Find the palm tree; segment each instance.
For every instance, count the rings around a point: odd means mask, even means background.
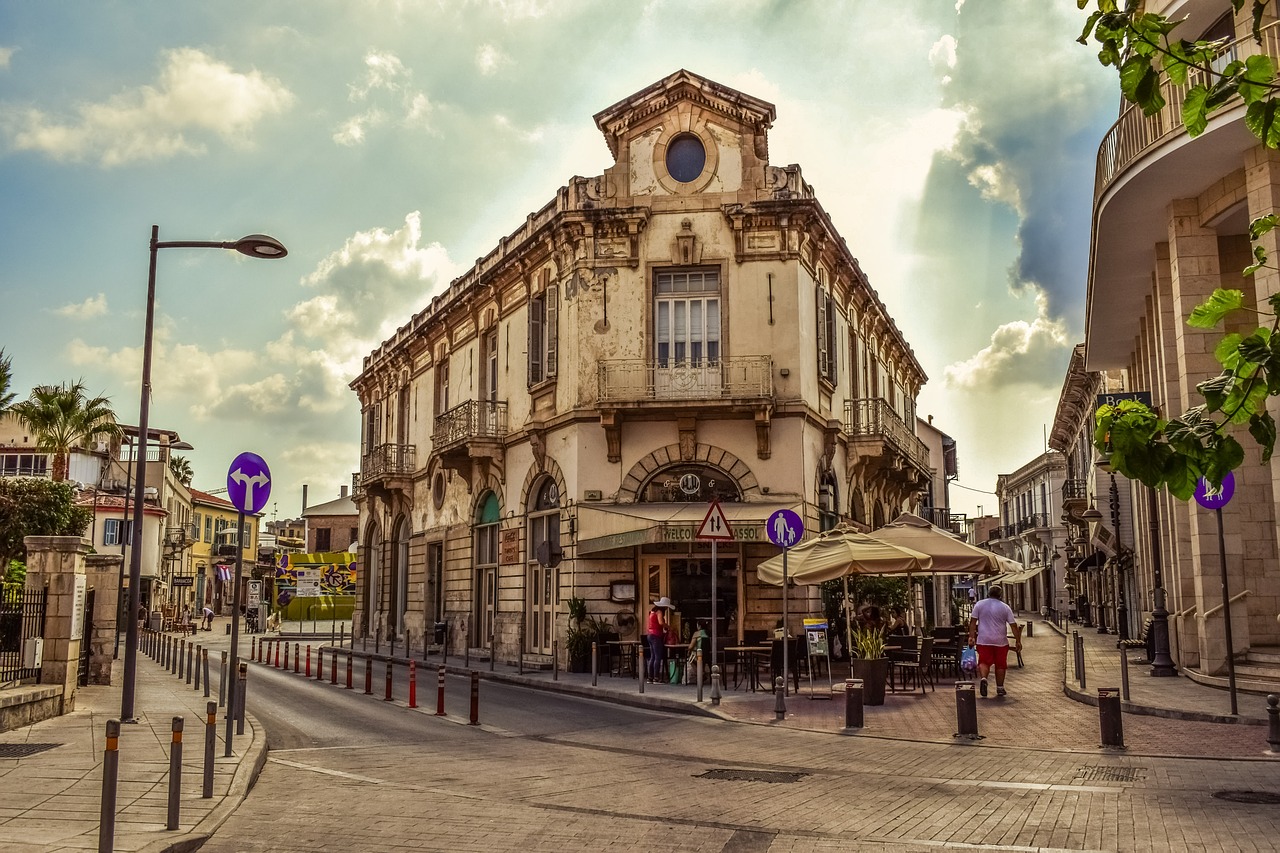
[[[174,477],[185,487],[189,487],[193,479],[193,470],[191,465],[185,457],[178,455],[172,455],[169,459],[169,468]]]
[[[11,357],[5,357],[4,349],[0,348],[0,415],[9,409],[17,394],[10,390],[12,379]]]
[[[67,480],[69,468],[69,455],[71,451],[99,438],[115,437],[121,434],[108,398],[101,396],[86,398],[84,382],[56,386],[43,386],[34,388],[29,399],[13,405],[12,410],[34,435],[39,451],[54,454],[52,480],[59,482]]]

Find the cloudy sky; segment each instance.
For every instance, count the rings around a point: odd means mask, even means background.
[[[962,512],[993,511],[995,479],[1041,452],[1072,345],[1081,339],[1093,163],[1098,141],[1117,113],[1116,85],[1090,49],[1075,44],[1083,19],[1073,0],[703,0],[356,0],[340,3],[159,0],[35,3],[0,0],[0,345],[13,360],[16,391],[77,378],[111,398],[123,421],[136,423],[150,228],[159,225],[161,240],[232,240],[254,231],[276,236],[290,249],[286,260],[266,262],[209,250],[164,250],[159,257],[152,425],[173,429],[190,443],[197,488],[218,488],[235,453],[252,449],[270,462],[276,482],[267,515],[296,516],[305,482],[313,504],[334,497],[358,467],[359,406],[348,386],[365,354],[575,175],[596,176],[612,161],[591,115],[682,67],[777,105],[769,156],[777,166],[798,162],[930,376],[918,408],[959,443],[960,476],[951,503]]]

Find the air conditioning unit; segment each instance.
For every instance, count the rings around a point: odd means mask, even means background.
[[[24,639],[22,649],[22,667],[25,669],[34,669],[42,667],[44,639],[39,637]]]
[[[144,493],[146,499],[158,500],[159,496],[159,489],[156,487],[147,487]]]

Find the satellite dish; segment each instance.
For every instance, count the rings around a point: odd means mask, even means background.
[[[629,638],[635,633],[637,626],[637,620],[634,612],[628,609],[623,609],[618,611],[616,618],[619,636],[621,638]]]
[[[535,553],[538,561],[541,566],[554,568],[560,564],[563,558],[563,548],[557,543],[553,543],[549,540],[545,540],[537,546]]]

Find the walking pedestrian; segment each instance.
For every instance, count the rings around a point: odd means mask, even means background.
[[[979,691],[984,698],[988,695],[988,674],[994,667],[997,697],[1007,695],[1004,685],[1009,648],[1007,626],[1012,624],[1016,651],[1022,651],[1021,628],[1012,610],[1002,599],[1002,587],[998,584],[990,587],[986,598],[974,605],[969,624],[969,645],[976,645],[978,655]]]
[[[646,624],[646,636],[649,652],[649,656],[646,666],[646,675],[648,683],[655,683],[662,680],[664,661],[664,650],[668,621],[668,612],[675,608],[667,596],[663,596],[653,603]]]
[[[204,631],[211,631],[214,612],[210,607],[206,606],[203,611],[204,617]]]

